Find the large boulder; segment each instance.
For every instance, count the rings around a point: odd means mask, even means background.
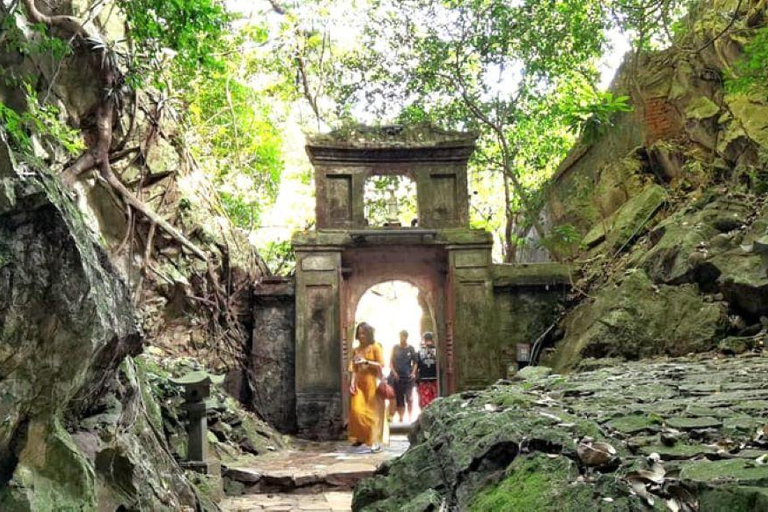
[[[438,400],[425,409],[411,437],[411,447],[403,456],[382,466],[372,478],[360,482],[355,489],[353,510],[366,512],[460,510],[477,511],[500,510],[545,512],[687,510],[747,512],[766,509],[768,476],[763,425],[768,406],[768,392],[762,384],[768,376],[766,357],[718,358],[710,354],[682,359],[614,364],[597,371],[547,377],[517,384],[503,381],[485,390],[452,395]]]
[[[583,357],[618,357],[630,360],[664,354],[675,356],[712,349],[716,344],[718,335],[726,321],[726,304],[715,302],[706,302],[699,293],[697,285],[666,286],[654,284],[644,271],[632,269],[620,284],[607,285],[598,291],[594,300],[580,304],[566,318],[563,325],[566,334],[546,362],[557,370],[574,369]]]
[[[585,236],[581,244],[587,247],[591,247],[603,242],[607,241],[607,248],[613,251],[623,248],[645,231],[657,211],[664,205],[667,199],[667,194],[664,188],[658,185],[651,185],[642,192],[626,201],[615,213],[608,218],[597,223]]]
[[[704,284],[714,283],[718,276],[718,271],[705,261],[714,254],[718,254],[738,245],[738,237],[727,234],[745,225],[752,211],[744,196],[724,195],[709,202],[701,201],[683,210],[677,212],[658,224],[650,234],[651,241],[655,242],[650,250],[640,253],[635,263],[644,268],[655,283],[678,284],[690,282],[697,282]]]
[[[4,511],[99,510],[181,510],[197,507],[199,500],[165,445],[161,424],[149,419],[150,411],[158,410],[135,371],[130,356],[142,351],[142,337],[135,318],[131,294],[74,203],[55,178],[43,172],[15,164],[5,143],[0,139],[0,411],[0,509]]]

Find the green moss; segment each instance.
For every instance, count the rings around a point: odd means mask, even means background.
[[[768,466],[760,466],[749,460],[739,459],[726,459],[715,461],[696,461],[683,465],[680,474],[681,480],[697,483],[705,483],[710,484],[735,482],[743,485],[768,486]]]
[[[647,430],[655,430],[662,421],[661,417],[654,415],[633,414],[615,418],[609,421],[607,425],[624,433],[630,434]]]
[[[704,445],[691,445],[678,443],[672,446],[656,445],[642,446],[639,452],[645,455],[649,455],[653,453],[657,453],[661,456],[663,460],[673,460],[688,459],[715,451]]]
[[[94,471],[89,461],[82,456],[69,435],[56,419],[51,425],[36,423],[29,427],[27,445],[20,455],[19,463],[14,474],[15,485],[4,488],[0,493],[0,510],[7,511],[35,510],[44,511],[53,510],[65,512],[72,511],[91,511],[97,508]]]
[[[725,489],[721,488],[708,489],[701,492],[699,501],[700,507],[700,512],[750,512],[762,510],[768,510],[768,489],[757,487],[737,487]]]
[[[308,137],[310,146],[353,147],[367,148],[372,147],[433,147],[462,145],[473,146],[478,135],[471,132],[461,132],[447,131],[426,123],[421,124],[380,126],[368,126],[357,124],[349,124],[326,134],[316,134]]]
[[[719,113],[720,109],[715,103],[705,96],[699,96],[689,104],[685,112],[686,117],[697,120],[705,120],[713,117]]]
[[[194,486],[201,501],[201,504],[204,510],[218,510],[217,504],[223,499],[223,484],[221,475],[206,475],[191,471],[187,471],[186,475],[189,479],[190,483]]]
[[[470,510],[474,512],[485,512],[493,510],[546,511],[562,509],[558,499],[564,489],[575,479],[577,473],[574,463],[565,457],[559,457],[551,459],[543,455],[534,455],[529,457],[518,457],[510,466],[507,471],[508,476],[498,484],[479,493],[470,506]]]
[[[722,422],[712,417],[674,417],[667,420],[667,426],[677,429],[688,429],[707,428],[718,427],[722,425]]]

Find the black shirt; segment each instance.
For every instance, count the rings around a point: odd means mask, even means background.
[[[435,347],[424,347],[419,350],[418,355],[418,380],[422,381],[427,380],[437,380],[437,356]]]
[[[414,348],[409,345],[403,348],[399,345],[394,347],[392,354],[393,366],[395,371],[401,379],[408,379],[413,370],[413,363],[417,362],[418,357]]]

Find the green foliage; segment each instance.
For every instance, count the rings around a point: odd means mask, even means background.
[[[294,271],[296,262],[295,255],[290,240],[282,240],[268,243],[265,250],[261,253],[265,262],[275,275],[288,275]]]
[[[579,134],[586,145],[595,141],[613,125],[614,114],[621,112],[630,112],[634,108],[629,104],[630,96],[615,96],[611,91],[597,91],[593,89],[582,89],[581,94],[577,96],[570,107],[570,111],[567,117],[567,121],[571,129]]]
[[[183,81],[187,78],[193,78],[201,72],[224,70],[225,64],[224,54],[227,47],[225,41],[233,17],[225,10],[223,2],[216,0],[120,0],[119,5],[125,13],[130,36],[137,46],[139,59],[135,61],[133,80],[139,84],[143,82],[147,61],[162,59],[163,55],[171,57],[176,77]]]
[[[7,136],[11,146],[18,150],[29,150],[31,146],[31,140],[26,132],[25,123],[20,115],[0,101],[0,129],[4,131]]]
[[[582,237],[576,228],[570,224],[562,224],[553,227],[545,238],[540,241],[540,244],[552,252],[564,256],[569,256],[573,254],[578,247],[578,244]]]
[[[742,58],[738,61],[731,72],[731,76],[727,79],[726,84],[728,91],[734,93],[743,92],[747,92],[758,89],[765,89],[768,83],[768,42],[768,27],[764,27],[757,30],[749,43],[745,46]]]
[[[194,142],[191,146],[192,153],[200,162],[204,170],[212,176],[220,192],[226,210],[236,225],[249,229],[257,225],[263,206],[270,203],[276,197],[284,165],[282,155],[282,139],[269,106],[260,95],[239,76],[235,67],[229,67],[226,71],[205,76],[192,83],[188,100],[187,116],[193,133]]]
[[[39,101],[36,93],[28,83],[24,83],[26,98],[27,109],[20,114],[0,101],[0,129],[5,132],[13,148],[21,153],[30,154],[32,150],[32,134],[42,137],[50,138],[64,148],[67,153],[75,155],[81,152],[86,147],[78,131],[71,128],[62,121],[59,108],[50,104],[45,104]]]
[[[129,62],[130,72],[126,80],[136,88],[151,84],[167,94],[180,98],[189,140],[187,145],[203,170],[213,178],[226,212],[238,227],[250,229],[259,224],[261,210],[275,198],[283,169],[282,140],[268,99],[264,97],[249,83],[258,67],[249,49],[263,43],[267,35],[264,25],[251,24],[235,29],[232,14],[226,11],[224,2],[216,0],[123,0],[119,3],[127,18],[130,37],[140,50]]]

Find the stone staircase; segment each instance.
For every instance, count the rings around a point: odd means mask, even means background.
[[[381,463],[399,455],[407,449],[408,443],[404,435],[393,436],[390,446],[378,453],[359,454],[355,449],[343,443],[317,443],[297,442],[292,449],[265,454],[242,464],[224,466],[222,470],[225,492],[228,497],[221,505],[224,511],[351,511],[352,491],[357,482],[371,475]]]

